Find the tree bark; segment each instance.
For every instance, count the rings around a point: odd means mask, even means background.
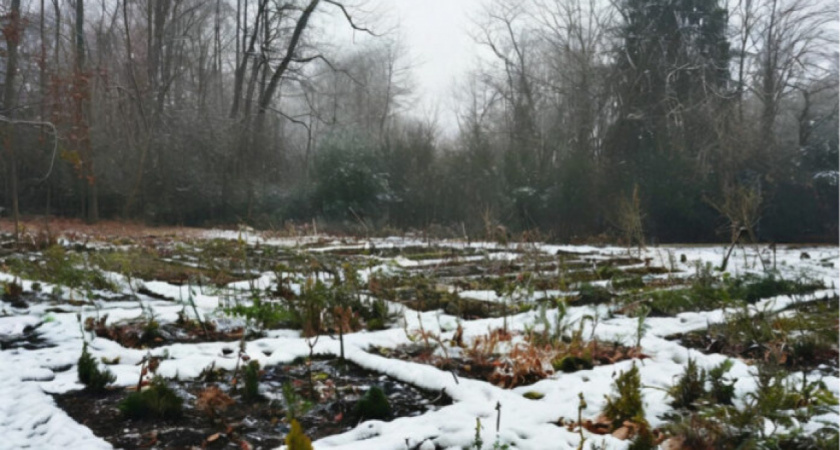
[[[8,30],[4,30],[7,44],[7,52],[6,75],[3,98],[4,104],[4,113],[10,120],[14,118],[16,112],[17,102],[15,87],[15,79],[17,74],[18,56],[18,46],[23,32],[20,17],[20,0],[12,0],[9,18],[10,22]],[[14,123],[9,123],[6,127],[7,133],[4,140],[4,144],[8,160],[10,186],[12,201],[12,212],[15,230],[14,229],[15,243],[19,242],[19,208],[17,162],[15,144],[15,136],[16,132]]]

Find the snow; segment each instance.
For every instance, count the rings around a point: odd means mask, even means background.
[[[670,411],[665,391],[683,371],[688,358],[696,360],[700,368],[711,368],[725,360],[724,355],[705,355],[663,338],[671,334],[702,328],[725,319],[726,311],[688,312],[669,318],[648,318],[649,331],[641,341],[643,351],[649,358],[565,374],[561,372],[532,385],[508,390],[477,380],[458,378],[436,367],[389,358],[367,352],[371,346],[390,348],[411,342],[402,327],[374,332],[359,332],[345,336],[346,357],[360,366],[427,390],[447,392],[454,404],[414,417],[398,418],[389,422],[367,421],[344,433],[320,439],[313,444],[316,449],[406,449],[406,444],[424,449],[470,447],[475,435],[477,417],[482,423],[481,437],[488,449],[498,440],[519,449],[578,448],[579,435],[553,423],[578,418],[578,392],[584,393],[587,404],[583,417],[597,417],[612,389],[614,375],[636,364],[640,368],[647,419],[654,427],[663,424],[662,415]],[[138,295],[138,301],[106,302],[96,300],[96,307],[61,305],[66,312],[47,312],[51,305],[34,303],[25,311],[12,310],[3,304],[7,317],[0,317],[0,338],[17,337],[34,327],[52,346],[35,350],[13,349],[0,351],[0,448],[63,448],[86,449],[111,448],[109,444],[59,410],[49,394],[79,389],[75,365],[84,341],[78,318],[108,314],[111,321],[140,316],[140,303],[152,308],[161,322],[174,321],[189,295],[187,287],[158,282],[144,282],[145,288],[174,302]],[[231,370],[236,364],[234,353],[226,356],[222,349],[234,349],[238,343],[215,342],[195,344],[174,344],[152,350],[152,354],[165,356],[158,372],[165,377],[194,378],[208,365]],[[775,255],[776,267],[787,276],[799,276],[803,271],[823,281],[828,288],[814,295],[837,295],[838,248],[833,247],[779,248]],[[421,240],[393,238],[347,243],[327,238],[264,238],[253,231],[207,231],[206,238],[239,239],[249,243],[289,247],[326,241],[317,251],[352,248],[424,245]],[[247,343],[246,352],[263,365],[282,364],[309,353],[307,342],[296,330],[274,330],[265,337]],[[683,276],[694,273],[695,264],[719,264],[726,249],[722,246],[678,246],[646,249],[639,255],[667,268],[674,264]],[[439,311],[422,312],[405,311],[402,318],[410,332],[422,327],[449,339],[460,321],[468,340],[501,326],[502,319],[463,321]],[[94,357],[120,358],[119,363],[109,367],[117,377],[116,386],[130,386],[138,381],[140,367],[136,365],[148,351],[123,348],[117,343],[84,333]],[[637,319],[618,316],[600,319],[594,334],[603,341],[635,342]],[[765,248],[760,254],[750,248],[734,252],[728,270],[734,275],[762,270],[761,256],[772,264],[773,254]],[[595,258],[629,255],[627,248],[545,245],[536,247],[545,254],[576,253]],[[752,367],[735,359],[731,373],[738,398],[756,389]],[[193,288],[192,298],[202,317],[219,316],[220,293]],[[378,270],[395,270],[392,265],[412,268],[441,262],[436,260],[414,261],[397,256],[364,271],[363,278]],[[494,244],[445,241],[437,245],[499,250],[491,258],[509,260],[517,256]],[[759,301],[751,310],[778,310],[800,299],[783,296]],[[507,318],[509,328],[520,331],[534,324],[538,312],[532,311]],[[629,443],[607,436],[595,436],[583,431],[588,440],[612,449],[625,449]],[[573,323],[585,315],[604,312],[591,306],[568,307],[567,318]],[[338,341],[322,337],[314,348],[317,354],[338,354]],[[460,296],[499,301],[493,291],[465,291]],[[274,282],[274,274],[265,273],[252,283],[263,289]],[[825,383],[835,395],[840,394],[840,380],[827,376]],[[535,292],[530,301],[541,297],[574,294],[555,291]],[[545,394],[541,400],[529,400],[522,395],[530,390]],[[818,419],[835,423],[840,419],[837,410]],[[497,404],[501,404],[501,428],[496,432]],[[246,290],[251,282],[237,282],[229,287]],[[804,426],[807,431],[821,426],[814,420]],[[585,336],[592,332],[591,322],[584,326]],[[0,274],[0,280],[14,280],[10,274]],[[687,263],[675,262],[685,253]],[[553,322],[555,311],[548,311],[548,319]],[[800,259],[802,251],[812,258]]]

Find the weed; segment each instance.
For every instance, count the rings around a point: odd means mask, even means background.
[[[611,284],[614,289],[622,290],[641,289],[645,287],[645,284],[641,276],[630,276],[632,277],[617,278],[613,278]]]
[[[92,392],[99,393],[104,391],[107,385],[112,383],[116,380],[116,376],[108,369],[100,369],[97,362],[87,350],[87,343],[84,343],[82,353],[78,361],[78,378],[81,383],[85,385],[86,389]]]
[[[257,290],[250,291],[250,304],[244,304],[237,301],[234,305],[223,307],[223,311],[227,314],[231,316],[244,318],[248,323],[256,326],[258,330],[273,329],[285,323],[293,324],[296,320],[294,313],[282,303],[268,300],[264,300]]]
[[[483,446],[483,441],[481,437],[481,432],[482,426],[480,418],[476,418],[476,422],[474,439],[472,447],[476,450],[481,450]]]
[[[118,407],[120,411],[126,418],[135,419],[172,419],[180,417],[182,413],[183,400],[170,388],[167,385],[163,378],[155,376],[147,388],[131,393],[120,403]]]
[[[43,251],[43,259],[39,262],[30,260],[26,258],[12,258],[7,260],[11,272],[21,277],[30,279],[43,281],[83,291],[103,290],[116,291],[117,289],[112,282],[107,279],[102,271],[90,265],[84,255],[66,251],[61,245],[54,245]]]
[[[289,421],[293,421],[297,418],[305,414],[312,406],[310,402],[300,397],[295,390],[291,383],[285,383],[282,387],[281,391],[284,401],[286,409],[286,416]]]
[[[580,425],[583,423],[582,415],[583,411],[587,408],[587,404],[585,400],[582,392],[579,392],[578,397],[579,397],[578,414],[578,429],[580,440],[578,447],[578,450],[582,450],[586,439],[583,432],[583,426]]]
[[[585,282],[581,287],[580,285],[578,297],[575,301],[575,305],[587,305],[608,303],[612,298],[612,294],[606,288],[599,286],[594,286]]]
[[[196,409],[204,413],[211,419],[215,419],[218,413],[223,412],[230,406],[236,402],[216,385],[211,385],[200,392],[196,401]]]

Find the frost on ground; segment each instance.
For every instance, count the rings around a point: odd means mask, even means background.
[[[459,332],[466,343],[506,325],[513,334],[532,328],[543,319],[553,324],[558,308],[524,308],[505,317],[464,320],[441,309],[417,311],[393,303],[388,306],[401,314],[397,321],[385,330],[356,332],[345,336],[345,357],[360,366],[427,391],[445,392],[453,403],[413,417],[365,421],[345,432],[316,440],[315,449],[419,449],[472,447],[476,441],[476,418],[481,424],[479,435],[486,449],[497,443],[523,449],[578,448],[582,434],[587,442],[608,448],[625,449],[630,443],[609,434],[600,435],[557,424],[575,422],[579,415],[594,420],[604,408],[616,374],[636,366],[640,372],[646,420],[653,427],[664,425],[666,413],[673,412],[667,392],[691,359],[707,371],[727,359],[724,355],[688,349],[667,336],[702,329],[725,320],[727,310],[687,311],[672,316],[649,317],[644,324],[647,331],[640,336],[638,318],[608,313],[605,304],[576,306],[572,302],[565,312],[566,321],[601,342],[618,342],[632,347],[638,339],[644,359],[628,359],[570,373],[557,372],[530,385],[504,389],[484,380],[459,377],[432,364],[388,357],[371,349],[393,349],[411,344],[418,338],[410,332],[419,329],[439,336],[440,342],[449,342]],[[157,281],[138,282],[115,272],[107,275],[123,294],[136,293],[136,300],[129,296],[106,299],[105,293],[63,291],[64,298],[94,298],[93,304],[30,301],[24,309],[0,302],[0,342],[4,343],[0,356],[0,448],[111,448],[109,444],[72,419],[57,406],[51,395],[81,389],[75,369],[85,337],[89,342],[89,351],[98,359],[119,360],[108,368],[116,375],[116,386],[136,385],[146,349],[127,348],[83,330],[79,319],[108,316],[110,322],[137,317],[145,310],[152,310],[159,324],[175,322],[188,297],[201,317],[225,319],[219,308],[226,300],[225,289],[193,289]],[[825,287],[806,298],[837,296],[838,249],[834,247],[780,248],[774,252],[749,248],[735,250],[727,269],[731,276],[762,272],[766,264],[775,266],[781,278],[796,278],[805,274]],[[644,282],[692,276],[700,265],[721,263],[725,247],[653,247],[641,251],[612,247],[529,245],[529,252],[552,258],[559,253],[587,255],[592,262],[631,255],[651,266],[673,269],[672,274],[644,274]],[[230,342],[170,343],[150,351],[165,356],[157,372],[166,378],[193,379],[209,366],[233,371],[238,361]],[[409,239],[395,238],[360,241],[265,239],[254,233],[211,232],[208,237],[237,240],[262,248],[300,249],[305,245],[309,252],[325,252],[396,249],[427,244]],[[263,367],[279,365],[310,354],[309,344],[297,330],[269,330],[264,337],[247,341],[246,352]],[[370,266],[359,274],[366,280],[373,273],[421,272],[430,267],[442,267],[449,259],[444,255],[410,259],[394,251],[390,256],[370,256]],[[515,263],[526,254],[486,243],[438,242],[436,248],[470,248],[479,253],[459,258],[465,263],[485,261],[484,251],[495,250],[486,258]],[[736,405],[756,390],[755,365],[735,358],[729,374],[734,381]],[[543,298],[577,295],[582,283],[570,283],[562,289],[524,290],[507,294],[528,303]],[[800,296],[775,296],[761,299],[749,307],[751,312],[779,311],[804,299]],[[461,297],[499,304],[505,294],[480,287],[460,290]],[[275,275],[267,271],[252,281],[233,281],[227,288],[267,287],[276,282]],[[340,354],[339,341],[323,335],[314,347],[314,354]],[[840,384],[835,371],[807,373],[808,378],[821,377],[834,396],[840,395]],[[23,292],[30,292],[37,281],[42,292],[51,292],[58,287],[38,280],[22,280]],[[818,418],[833,424],[839,421],[838,408]],[[16,276],[0,272],[0,281],[13,282]],[[588,286],[610,286],[608,281],[589,280]],[[583,394],[587,406],[579,411],[579,392]],[[790,378],[801,378],[803,373],[792,372]],[[816,427],[814,420],[802,428]]]

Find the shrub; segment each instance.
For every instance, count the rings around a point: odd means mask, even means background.
[[[370,388],[362,398],[358,402],[356,406],[356,414],[363,420],[368,420],[372,419],[383,420],[388,418],[391,414],[391,408],[387,398],[384,392],[381,388],[375,386]]]
[[[291,422],[291,430],[287,435],[285,441],[287,450],[312,450],[313,448],[310,440],[304,433],[301,426],[298,421],[293,419]]]
[[[107,385],[112,383],[117,379],[109,369],[100,370],[97,362],[87,350],[87,342],[83,346],[83,350],[78,362],[78,377],[80,382],[85,385],[86,389],[92,392],[100,392],[104,391]]]
[[[126,418],[137,419],[172,419],[180,417],[182,413],[183,400],[172,389],[167,386],[165,381],[157,375],[146,389],[129,394],[118,406],[119,410]]]
[[[378,207],[383,200],[389,197],[389,186],[387,176],[382,165],[382,159],[376,154],[375,146],[357,137],[351,136],[335,136],[325,140],[314,161],[314,175],[315,181],[314,202],[326,218],[356,220],[355,213],[364,216],[379,214]]]

